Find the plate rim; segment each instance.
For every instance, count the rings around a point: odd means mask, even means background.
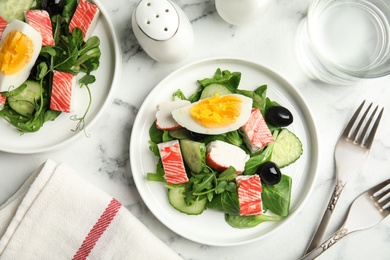
[[[155,209],[151,209],[148,201],[143,199],[143,195],[138,186],[140,184],[138,179],[134,177],[134,161],[136,160],[133,149],[136,145],[131,144],[137,141],[134,133],[136,131],[136,126],[142,122],[142,118],[137,114],[132,128],[129,146],[130,165],[132,177],[138,192],[142,200],[156,219],[173,232],[188,240],[202,244],[213,246],[234,246],[248,244],[263,239],[276,232],[293,219],[299,214],[309,198],[314,188],[318,175],[318,171],[320,154],[318,132],[316,123],[312,113],[305,99],[296,87],[292,84],[284,77],[275,70],[258,62],[251,59],[247,59],[229,56],[220,56],[196,60],[181,67],[175,70],[170,73],[157,83],[144,100],[139,109],[138,112],[142,111],[154,94],[159,90],[158,86],[163,85],[167,81],[182,71],[184,71],[191,67],[220,61],[223,62],[237,62],[243,64],[250,64],[263,69],[273,74],[273,77],[276,77],[283,81],[283,89],[287,83],[290,94],[295,95],[294,99],[299,98],[300,109],[304,109],[304,114],[310,117],[305,119],[310,129],[308,136],[310,140],[311,148],[315,152],[311,154],[313,160],[309,165],[308,169],[312,173],[309,175],[312,179],[310,187],[307,190],[306,196],[301,201],[295,210],[284,219],[281,224],[273,228],[269,231],[256,237],[241,241],[228,242],[222,243],[204,243],[198,239],[194,239],[187,236],[180,231],[174,230],[160,218]]]
[[[99,7],[100,15],[102,15],[109,30],[110,41],[113,43],[109,46],[113,49],[115,62],[113,63],[114,68],[113,72],[111,85],[106,97],[100,108],[95,115],[85,126],[86,131],[92,128],[106,110],[111,101],[112,101],[115,90],[121,77],[122,67],[122,59],[120,46],[118,38],[115,31],[112,23],[106,10],[102,5],[99,0],[90,0]],[[57,143],[53,145],[48,145],[47,147],[33,148],[28,148],[27,150],[23,150],[12,148],[4,148],[0,147],[0,151],[2,152],[14,154],[34,154],[57,150],[61,148],[66,146],[74,141],[84,134],[84,130],[79,131],[70,137]]]

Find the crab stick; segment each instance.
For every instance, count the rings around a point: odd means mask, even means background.
[[[185,170],[184,162],[181,154],[180,145],[178,140],[174,140],[158,144],[159,151],[163,166],[164,172],[164,176],[168,184],[182,184],[188,182],[189,180]]]
[[[8,23],[7,22],[5,19],[0,16],[0,39],[1,41],[2,34],[5,29],[6,28]]]
[[[69,31],[72,33],[75,28],[79,28],[83,33],[85,41],[86,40],[91,36],[94,29],[97,23],[99,15],[100,12],[98,7],[94,4],[90,3],[85,0],[80,0],[80,1],[70,22],[69,27]]]
[[[259,215],[263,213],[262,199],[261,195],[262,191],[262,187],[260,177],[257,175],[249,175],[247,176],[241,175],[236,177],[236,181],[238,188],[238,196],[240,207],[240,215],[243,216],[255,215]]]
[[[274,142],[274,138],[263,117],[260,110],[256,108],[257,109],[252,109],[250,117],[246,124],[239,129],[244,138],[244,140],[249,150],[253,153],[257,151],[271,143]]]
[[[5,97],[0,94],[0,110],[2,110],[3,109],[6,102],[6,97]]]
[[[245,162],[249,159],[249,155],[246,154],[244,150],[239,147],[220,140],[216,140],[209,143],[206,148],[206,164],[215,170],[220,171],[226,170],[230,166],[234,167],[238,174],[242,173],[245,169]]]
[[[54,40],[53,36],[52,25],[49,13],[47,11],[43,10],[29,10],[25,12],[25,17],[28,24],[30,25],[37,31],[41,34],[42,40],[42,45],[45,46],[54,46]]]
[[[54,71],[51,96],[50,105],[50,109],[63,112],[71,112],[71,101],[73,81],[73,75],[69,73],[57,71]]]
[[[176,101],[171,101],[162,103],[157,105],[156,120],[156,126],[158,129],[165,130],[172,130],[181,128],[181,127],[174,119],[171,113],[172,111],[176,109],[184,106],[190,104],[190,101],[182,100],[178,100]]]

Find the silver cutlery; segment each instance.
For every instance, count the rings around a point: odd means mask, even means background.
[[[310,243],[305,252],[306,254],[320,245],[327,226],[340,196],[347,182],[354,173],[361,167],[368,156],[369,151],[371,147],[384,109],[382,108],[369,132],[371,122],[378,109],[378,105],[368,118],[368,115],[373,103],[368,106],[355,128],[354,126],[364,105],[365,101],[363,101],[354,114],[348,123],[337,143],[335,148],[334,155],[336,166],[336,181],[334,189],[326,210],[318,227]]]
[[[355,231],[366,229],[372,227],[388,216],[390,213],[390,178],[365,192],[355,199],[350,208],[346,219],[341,227],[327,240],[319,246],[300,259],[303,260],[314,259],[327,250],[347,235]]]

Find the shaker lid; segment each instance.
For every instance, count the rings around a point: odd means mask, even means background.
[[[158,41],[162,41],[167,40],[173,37],[176,33],[179,27],[179,16],[175,8],[169,1],[155,0],[141,0],[138,4],[136,8],[135,14],[136,22],[141,30],[149,37],[153,39]]]

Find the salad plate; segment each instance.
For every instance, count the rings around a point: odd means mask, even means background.
[[[304,100],[296,89],[282,77],[270,69],[255,62],[232,58],[216,58],[199,61],[182,67],[165,78],[152,90],[142,105],[139,111],[133,127],[130,144],[130,159],[133,178],[137,188],[143,200],[152,213],[165,225],[174,232],[190,240],[203,244],[217,246],[229,246],[249,243],[263,238],[282,228],[285,224],[297,215],[311,192],[316,178],[318,155],[318,142],[316,126],[310,111]],[[264,84],[268,85],[267,96],[271,99],[288,108],[294,116],[294,122],[288,128],[301,139],[303,147],[303,155],[294,163],[281,169],[282,173],[292,177],[292,190],[290,210],[289,216],[279,222],[265,222],[253,228],[243,229],[236,229],[230,226],[224,221],[224,213],[209,209],[198,215],[186,215],[176,210],[169,204],[167,196],[167,189],[162,183],[149,181],[146,178],[148,172],[155,172],[157,160],[153,153],[149,151],[149,129],[155,119],[156,108],[157,104],[173,99],[171,94],[180,88],[187,97],[195,92],[198,87],[197,80],[212,77],[218,68],[232,72],[241,72],[241,78],[239,89],[253,90]]]
[[[1,134],[0,137],[0,151],[19,154],[28,154],[42,152],[57,149],[86,134],[83,130],[75,132],[71,130],[76,129],[77,122],[71,119],[71,115],[81,116],[84,114],[89,102],[88,92],[85,88],[81,88],[74,84],[72,96],[72,111],[69,113],[63,113],[53,121],[47,121],[38,132],[32,133],[26,133],[21,135],[17,129],[1,118],[0,123]],[[114,31],[113,26],[105,10],[98,0],[92,2],[99,7],[100,11],[99,20],[94,30],[93,35],[99,36],[101,53],[99,69],[91,73],[96,76],[96,82],[90,85],[92,97],[92,103],[85,121],[86,132],[95,123],[109,104],[118,80],[120,80],[121,64],[121,53],[119,43]]]

